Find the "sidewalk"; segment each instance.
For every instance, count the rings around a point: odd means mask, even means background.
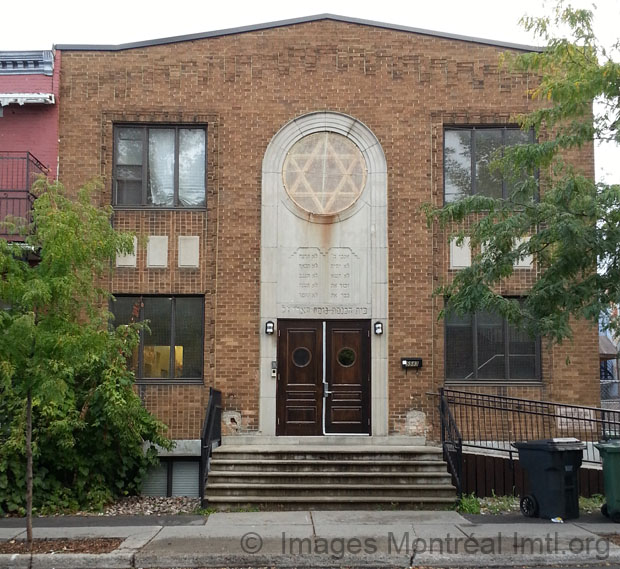
[[[130,517],[45,518],[35,520],[34,538],[120,537],[125,539],[118,549],[108,554],[67,554],[33,555],[32,569],[59,569],[96,568],[100,569],[214,567],[410,567],[413,554],[413,566],[453,567],[516,566],[620,563],[620,548],[604,539],[600,535],[620,532],[620,527],[597,514],[561,524],[514,515],[504,516],[466,516],[450,511],[302,511],[292,512],[215,513],[206,519],[198,516]],[[25,538],[24,519],[0,519],[0,539]],[[29,555],[0,555],[0,568],[28,568],[30,562]]]

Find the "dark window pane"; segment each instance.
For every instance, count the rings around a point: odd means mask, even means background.
[[[140,310],[141,308],[140,297],[134,297],[120,296],[113,302],[110,310],[114,316],[113,324],[115,327],[140,321]],[[138,361],[138,354],[139,346],[136,346],[128,362],[128,368],[137,371]]]
[[[532,134],[533,133],[516,129],[509,129],[505,131],[505,144],[507,147],[519,145],[528,144],[532,142]],[[524,181],[527,174],[525,170],[520,170],[522,171],[507,172],[505,181],[506,191],[506,196],[509,197],[514,192],[517,187],[517,184]]]
[[[117,132],[118,133],[117,144],[117,164],[122,165],[142,165],[143,148],[142,129],[136,128],[119,128]]]
[[[530,338],[526,332],[511,326],[509,328],[510,379],[533,379],[537,378],[536,367],[536,340]]]
[[[140,319],[139,313],[140,309],[140,297],[120,296],[115,298],[111,305],[111,311],[114,316],[113,324],[116,326],[123,324],[128,324],[132,322],[138,322]]]
[[[148,190],[147,200],[149,204],[160,206],[172,206],[174,202],[174,170],[175,148],[175,131],[172,129],[153,129],[149,131],[149,167]]]
[[[452,130],[445,131],[444,152],[445,202],[451,202],[456,200],[471,193],[471,131],[466,130],[462,131]]]
[[[179,201],[181,206],[192,207],[199,207],[205,205],[205,131],[202,129],[180,129],[179,134]]]
[[[478,364],[478,379],[505,379],[504,356],[503,320],[499,315],[483,312],[478,314],[477,319]]]
[[[175,378],[202,378],[203,353],[203,310],[204,302],[202,298],[176,298],[175,328]]]
[[[476,191],[476,193],[491,197],[502,198],[502,185],[501,172],[498,170],[491,170],[490,165],[499,155],[502,145],[502,131],[498,129],[475,130]]]
[[[116,183],[116,203],[119,205],[140,205],[142,202],[142,181],[126,180],[118,179]]]
[[[471,316],[460,317],[455,315],[449,315],[446,320],[446,377],[449,379],[472,379],[474,370],[473,357],[473,338]]]
[[[533,139],[531,131],[524,131],[520,129],[513,128],[505,130],[505,146],[512,146],[526,144],[532,143]]]
[[[144,298],[144,319],[149,321],[148,325],[150,332],[144,332],[143,377],[148,378],[171,378],[170,369],[171,318],[172,298]]]

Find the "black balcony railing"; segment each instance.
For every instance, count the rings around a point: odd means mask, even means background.
[[[29,152],[20,152],[0,151],[0,223],[15,218],[19,218],[29,222],[34,198],[31,192],[32,185],[38,176],[48,174],[50,170]],[[1,223],[0,228],[0,238],[15,240],[24,240],[22,235]]]

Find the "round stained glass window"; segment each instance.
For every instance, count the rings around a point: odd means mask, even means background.
[[[306,367],[310,363],[311,359],[311,352],[307,348],[303,347],[298,347],[293,351],[292,356],[293,363],[298,367]]]
[[[345,210],[355,203],[361,194],[366,183],[367,173],[366,162],[359,148],[345,136],[331,132],[320,132],[305,136],[293,145],[286,156],[283,168],[283,182],[288,195],[299,207],[312,214],[325,216],[334,215]]]
[[[350,348],[346,347],[340,350],[337,355],[337,359],[339,364],[344,367],[351,367],[355,362],[356,358],[356,354],[354,350]]]

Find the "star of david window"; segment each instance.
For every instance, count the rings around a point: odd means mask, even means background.
[[[308,135],[296,142],[291,148],[286,157],[283,168],[283,184],[290,198],[301,208],[315,215],[324,216],[335,215],[347,209],[355,203],[363,191],[367,177],[366,162],[359,148],[345,136],[327,131]]]

